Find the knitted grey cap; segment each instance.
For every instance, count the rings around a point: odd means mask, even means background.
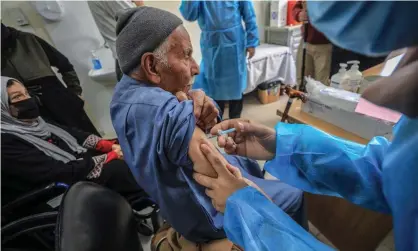
[[[116,45],[116,50],[120,66],[123,73],[127,74],[133,69],[140,64],[142,55],[147,52],[152,52],[179,26],[184,22],[181,19],[172,13],[156,8],[144,6],[135,8],[125,9],[118,12],[116,19],[117,20],[116,31],[117,36]]]

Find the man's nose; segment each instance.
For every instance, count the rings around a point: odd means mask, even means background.
[[[192,64],[191,68],[191,72],[192,76],[194,76],[200,74],[200,68],[198,64],[196,62],[194,58]]]

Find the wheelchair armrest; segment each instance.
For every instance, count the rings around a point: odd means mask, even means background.
[[[2,215],[5,214],[11,213],[15,210],[26,206],[36,201],[46,202],[47,200],[51,199],[56,196],[57,196],[57,193],[61,188],[63,193],[68,187],[69,186],[63,183],[53,183],[41,188],[27,193],[2,207]]]

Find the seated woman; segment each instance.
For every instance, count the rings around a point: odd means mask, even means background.
[[[123,158],[119,145],[112,141],[104,140],[94,135],[69,128],[64,129],[45,122],[39,115],[39,111],[35,101],[28,93],[25,87],[17,80],[1,76],[1,152],[2,200],[3,204],[11,201],[25,193],[53,182],[60,182],[72,184],[82,180],[89,180],[114,190],[125,196],[138,195],[145,195],[144,191],[137,184]]]

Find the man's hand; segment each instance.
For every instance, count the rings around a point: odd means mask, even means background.
[[[248,59],[251,59],[255,54],[255,48],[253,47],[248,48],[246,49],[248,57]]]
[[[213,205],[217,211],[224,212],[227,199],[236,191],[245,187],[248,186],[247,182],[243,179],[241,174],[238,168],[232,166],[228,163],[226,161],[218,151],[210,146],[210,143],[205,140],[201,146],[201,150],[212,166],[217,173],[218,177],[216,178],[212,178],[201,174],[195,173],[193,176],[196,181],[201,185],[207,188],[206,191],[207,196],[211,198]]]
[[[253,123],[248,120],[242,119],[234,119],[230,120],[226,120],[214,126],[211,130],[211,135],[216,135],[219,130],[225,130],[235,128],[236,131],[223,136],[218,136],[218,146],[224,149],[226,153],[238,155],[260,160],[269,160],[274,158],[276,150],[276,134],[275,130],[260,124]]]
[[[187,95],[183,92],[176,92],[176,96],[179,101],[189,100],[193,101],[194,110],[194,114],[197,122],[196,124],[204,131],[213,127],[217,123],[217,119],[219,112],[212,100],[212,99],[207,96],[202,90],[191,90]]]

